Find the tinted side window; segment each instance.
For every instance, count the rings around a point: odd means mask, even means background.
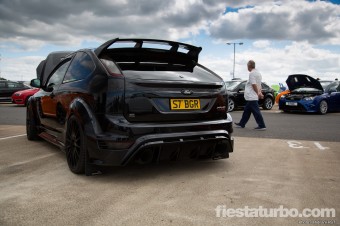
[[[245,88],[246,82],[242,82],[239,87],[239,89],[244,90],[245,90]]]
[[[325,90],[325,93],[327,93],[331,91],[332,89],[332,91],[336,90],[339,91],[339,83],[337,82],[333,82],[327,86]]]
[[[23,85],[19,83],[11,82],[7,82],[7,84],[8,88],[12,88],[23,87]]]
[[[261,83],[262,89],[264,90],[269,89],[269,86],[265,85],[267,84]]]
[[[52,75],[49,80],[47,84],[47,86],[56,86],[60,85],[62,81],[68,67],[70,63],[70,60],[68,60],[57,69]]]
[[[339,91],[340,93],[340,82],[336,81],[334,87],[338,93]]]
[[[75,81],[79,80],[84,79],[94,71],[95,67],[95,65],[90,56],[84,52],[80,52],[78,53],[77,53],[70,66],[65,76],[63,83]]]
[[[0,88],[5,88],[5,82],[0,82]]]

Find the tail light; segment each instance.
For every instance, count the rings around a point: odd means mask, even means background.
[[[119,68],[118,67],[112,60],[108,59],[100,59],[104,66],[106,68],[110,75],[114,77],[118,77],[123,76]]]

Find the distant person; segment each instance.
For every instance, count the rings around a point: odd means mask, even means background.
[[[263,99],[264,97],[261,90],[262,77],[260,73],[260,72],[255,69],[255,62],[251,59],[247,64],[248,69],[249,73],[249,78],[246,84],[245,88],[244,97],[246,101],[246,104],[243,112],[242,117],[239,123],[235,123],[236,127],[240,128],[244,128],[248,121],[249,121],[251,114],[252,113],[258,125],[258,126],[253,129],[261,131],[262,130],[266,130],[266,128],[258,103],[259,99]]]
[[[281,83],[279,83],[280,88],[280,92],[287,90],[286,89],[286,87]]]

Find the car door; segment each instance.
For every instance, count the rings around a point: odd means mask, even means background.
[[[246,102],[244,96],[246,81],[241,82],[237,88],[237,91],[235,95],[236,102],[238,106],[245,106]]]
[[[58,130],[58,126],[56,123],[57,105],[57,101],[55,97],[59,87],[62,82],[67,69],[70,63],[70,59],[67,59],[52,73],[47,82],[40,100],[41,113],[43,117],[41,119],[41,124],[52,131],[52,133],[57,132],[61,132]],[[57,134],[52,134],[55,135]]]
[[[329,94],[329,109],[332,111],[340,111],[340,83],[338,82],[331,87],[330,86],[330,90],[334,90]]]
[[[0,99],[4,98],[5,96],[6,98],[6,92],[7,86],[6,81],[0,81]]]
[[[262,105],[266,96],[268,96],[268,94],[270,91],[270,87],[263,83],[261,83],[261,87],[262,93],[264,97],[263,99],[259,99],[259,105]]]
[[[15,92],[26,89],[24,85],[21,83],[9,81],[7,83],[8,91],[7,95],[10,97]]]

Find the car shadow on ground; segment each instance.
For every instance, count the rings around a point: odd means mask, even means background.
[[[94,173],[88,177],[84,174],[74,174],[68,169],[66,155],[61,149],[56,146],[41,139],[34,141],[37,144],[45,146],[50,151],[46,153],[56,153],[53,157],[58,159],[62,165],[62,170],[71,175],[75,175],[78,179],[108,181],[124,182],[134,180],[154,180],[155,178],[162,177],[182,176],[186,177],[192,175],[202,174],[206,175],[207,171],[211,171],[212,174],[217,171],[228,172],[231,167],[231,158],[215,160],[210,159],[196,160],[183,160],[175,161],[165,160],[158,163],[153,163],[141,164],[134,162],[128,164],[124,166],[109,166],[91,165]]]
[[[228,163],[228,159],[224,159],[220,160],[208,160],[186,161],[168,162],[152,163],[143,165],[135,163],[124,166],[95,166],[100,172],[100,174],[95,174],[87,178],[95,177],[101,180],[117,180],[123,182],[123,181],[138,180],[152,180],[158,177],[162,177],[164,176],[168,177],[175,176],[186,176],[196,174],[196,175],[208,171],[216,172],[221,170],[226,171],[230,168],[230,164]]]

